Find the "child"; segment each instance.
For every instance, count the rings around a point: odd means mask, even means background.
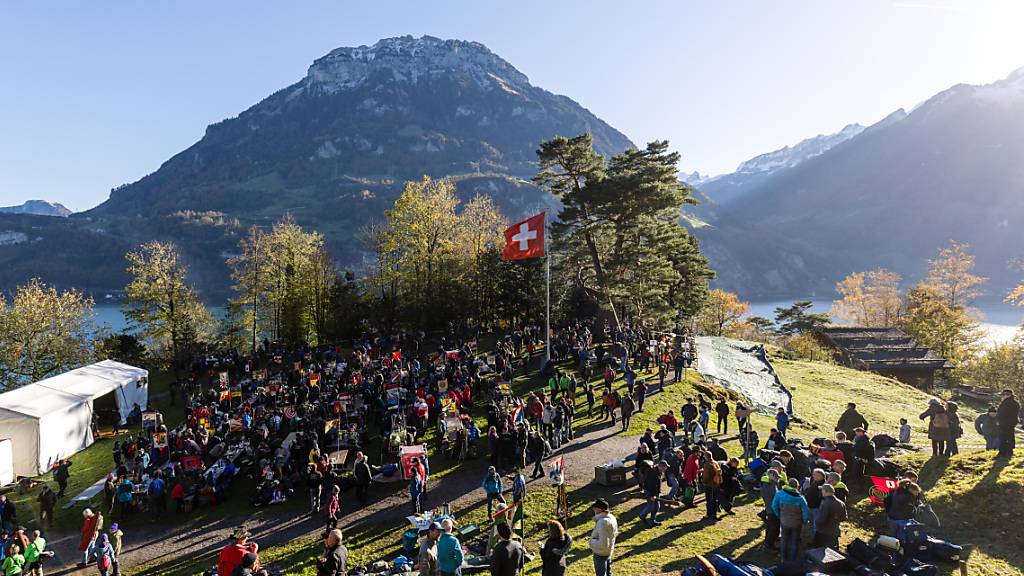
[[[112,576],[120,576],[118,559],[120,557],[123,545],[123,531],[120,530],[118,523],[112,523],[109,530],[109,541],[114,553],[111,571]]]
[[[911,428],[906,418],[901,418],[900,421],[899,437],[898,439],[900,444],[909,444],[910,442]]]

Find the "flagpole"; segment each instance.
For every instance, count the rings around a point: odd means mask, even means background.
[[[548,247],[548,223],[547,214],[545,210],[544,225],[544,245],[546,264],[546,315],[545,326],[546,332],[545,337],[546,339],[545,352],[546,365],[550,364],[551,356],[550,304],[550,253]]]

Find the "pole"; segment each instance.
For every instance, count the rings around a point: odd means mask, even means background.
[[[551,355],[551,346],[550,309],[550,253],[548,245],[548,231],[547,214],[545,211],[544,225],[545,227],[544,234],[546,269],[546,308],[545,331],[546,344],[545,345],[545,366],[550,365]]]

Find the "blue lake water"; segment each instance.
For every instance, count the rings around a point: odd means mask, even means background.
[[[1013,339],[1024,318],[1024,308],[998,302],[989,302],[974,306],[983,315],[982,328],[987,332],[986,343],[998,343],[1007,342]],[[130,331],[130,327],[118,304],[101,303],[95,306],[97,325],[106,326],[112,332]],[[789,307],[794,300],[762,302],[750,303],[751,311],[749,316],[759,316],[774,319],[776,307]],[[812,312],[828,312],[832,304],[831,300],[812,300],[813,304]],[[210,311],[219,319],[223,313],[223,307],[211,306]]]

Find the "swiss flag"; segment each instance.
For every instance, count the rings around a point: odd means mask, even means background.
[[[505,243],[502,255],[503,260],[520,260],[541,257],[545,255],[545,214],[543,212],[528,219],[513,225],[504,231]]]

